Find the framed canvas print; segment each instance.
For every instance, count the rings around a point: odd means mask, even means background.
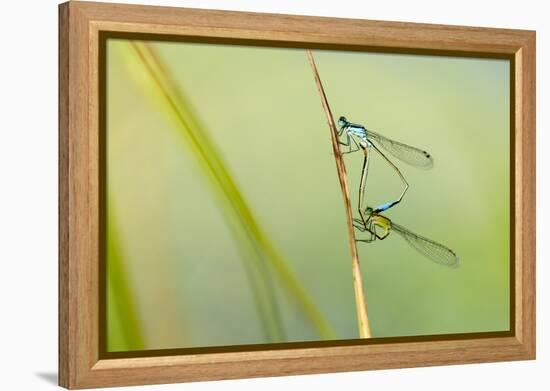
[[[59,379],[64,388],[83,388],[528,359],[535,359],[535,32],[527,31],[81,2],[60,4],[59,229],[60,312]]]

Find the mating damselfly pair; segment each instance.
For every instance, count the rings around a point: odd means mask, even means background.
[[[380,146],[398,159],[408,164],[419,168],[428,169],[433,167],[433,158],[427,151],[396,141],[389,139],[358,124],[352,123],[342,116],[337,123],[340,127],[338,134],[340,144],[348,147],[347,151],[343,151],[344,154],[360,151],[364,154],[359,190],[358,211],[360,218],[354,218],[354,227],[363,233],[369,233],[370,237],[366,239],[358,239],[359,242],[372,242],[378,239],[383,241],[392,231],[396,232],[402,237],[417,251],[434,262],[451,267],[458,267],[459,259],[455,252],[445,246],[411,231],[395,223],[380,213],[385,211],[400,203],[409,187],[408,183],[397,166],[381,151]],[[370,154],[372,150],[378,153],[383,159],[388,164],[394,169],[402,181],[404,186],[400,194],[396,199],[373,208],[365,206],[365,188],[370,158]]]

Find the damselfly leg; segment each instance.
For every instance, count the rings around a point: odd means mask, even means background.
[[[338,134],[339,138],[338,139],[338,143],[341,145],[347,146],[349,150],[340,152],[343,154],[347,154],[358,151],[361,148],[359,144],[350,134],[346,132],[345,139],[346,137],[346,142],[341,141],[343,130],[344,129],[341,129]],[[353,143],[354,147],[352,145]]]
[[[368,232],[370,235],[370,237],[365,239],[356,239],[356,241],[369,243],[377,239],[382,240],[388,236],[390,232],[391,223],[388,219],[381,215],[370,214],[367,219],[366,225],[365,223],[364,225],[362,219],[355,218],[353,223],[355,228],[356,228],[361,232]],[[372,208],[367,208],[368,213],[372,213]]]

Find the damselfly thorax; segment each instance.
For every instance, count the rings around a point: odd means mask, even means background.
[[[381,240],[386,238],[389,234],[391,229],[391,221],[384,216],[377,214],[375,215],[371,215],[368,219],[367,224],[369,225],[369,229],[377,238]]]

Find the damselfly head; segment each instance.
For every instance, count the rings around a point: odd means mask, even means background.
[[[338,125],[341,127],[342,127],[348,124],[348,123],[347,119],[343,116],[341,116],[338,121]]]

